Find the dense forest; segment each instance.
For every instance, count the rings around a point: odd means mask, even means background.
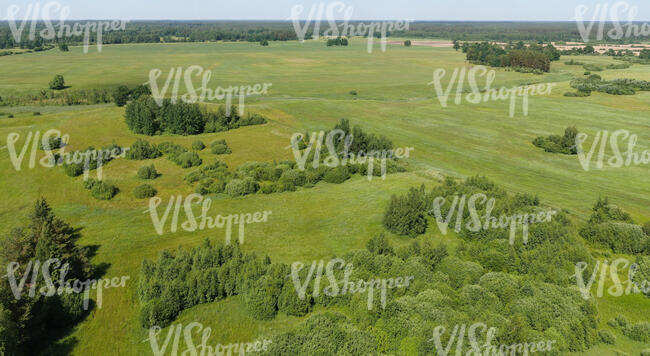
[[[292,21],[135,21],[127,23],[125,31],[110,31],[103,34],[103,44],[176,42],[231,41],[244,41],[253,42],[298,40]],[[466,41],[535,41],[539,42],[562,41],[583,41],[575,22],[411,22],[408,31],[397,31],[387,33],[388,36],[423,38],[445,38]],[[17,44],[12,34],[8,22],[0,22],[0,49],[24,48],[31,49],[39,49],[48,44],[60,42],[62,39],[44,40],[38,37],[33,40],[28,39],[29,31],[23,31],[21,40]],[[622,43],[633,43],[650,38],[650,37],[630,37],[612,41]],[[83,34],[66,38],[65,42],[72,44],[79,44],[83,42]],[[306,38],[313,38],[315,22],[306,31]],[[321,23],[320,30],[321,36],[329,29],[329,23]],[[591,38],[596,38],[597,25],[593,27]],[[38,31],[45,28],[43,23],[37,23],[36,27]],[[605,31],[612,29],[613,24],[605,24]],[[97,38],[90,37],[90,44],[94,44]],[[361,22],[352,20],[349,24],[354,25]],[[379,37],[381,33],[376,33],[374,37]]]

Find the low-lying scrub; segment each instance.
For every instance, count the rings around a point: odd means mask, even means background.
[[[576,140],[578,130],[574,127],[569,127],[565,129],[564,136],[552,135],[545,137],[538,137],[534,139],[532,143],[537,147],[544,149],[546,152],[566,154],[569,155],[577,155]]]

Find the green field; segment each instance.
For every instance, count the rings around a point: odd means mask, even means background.
[[[390,46],[385,53],[377,47],[369,54],[364,40],[356,39],[350,47],[327,47],[319,41],[271,43],[267,48],[255,43],[214,43],[106,45],[101,53],[84,53],[80,46],[66,53],[55,50],[0,58],[0,96],[40,92],[56,74],[62,74],[71,89],[112,88],[123,83],[131,87],[148,81],[149,70],[162,69],[164,78],[171,67],[198,65],[213,72],[210,87],[273,83],[268,96],[247,98],[246,111],[264,114],[270,123],[219,133],[184,137],[158,136],[145,139],[157,143],[169,140],[187,147],[198,138],[207,143],[225,137],[234,154],[220,157],[233,169],[245,162],[294,159],[288,147],[292,133],[331,128],[342,117],[368,131],[390,137],[396,147],[415,148],[407,163],[410,171],[370,181],[358,176],[340,186],[321,182],[313,188],[286,193],[217,199],[212,206],[211,215],[273,210],[269,223],[247,225],[244,249],[280,262],[312,261],[364,247],[370,238],[383,230],[381,219],[391,196],[423,183],[432,188],[443,176],[464,177],[482,174],[511,191],[537,194],[546,205],[566,209],[576,222],[584,222],[597,198],[605,196],[631,214],[637,224],[650,221],[650,165],[584,170],[575,156],[548,154],[530,144],[535,137],[563,133],[566,126],[576,126],[592,138],[598,130],[626,130],[639,135],[637,151],[650,149],[650,91],[630,96],[615,96],[597,92],[586,98],[564,98],[571,79],[583,76],[583,67],[563,65],[571,56],[553,63],[551,73],[540,76],[496,69],[495,87],[534,83],[557,83],[550,96],[531,96],[528,116],[523,115],[519,99],[514,119],[508,116],[508,101],[469,104],[441,106],[430,83],[434,69],[446,68],[448,79],[455,68],[470,66],[461,52],[443,48]],[[134,176],[144,162],[119,159],[104,167],[104,178],[117,184],[121,191],[111,202],[96,201],[82,186],[82,177],[68,178],[61,168],[25,167],[15,171],[4,142],[0,143],[0,231],[3,235],[24,222],[36,198],[45,195],[57,215],[82,230],[81,245],[100,245],[93,264],[110,264],[105,277],[132,276],[125,289],[106,289],[102,309],[95,309],[61,344],[75,355],[149,355],[148,330],[142,329],[138,321],[137,278],[143,258],[155,259],[161,250],[200,244],[206,238],[222,242],[224,230],[156,234],[147,212],[148,200],[136,200],[130,192],[142,182]],[[124,108],[105,105],[62,107],[0,107],[0,137],[20,132],[19,149],[28,131],[56,129],[70,136],[70,150],[113,143],[129,147],[139,136],[129,132],[124,121]],[[198,321],[213,328],[212,344],[254,340],[287,330],[302,318],[280,316],[269,322],[259,322],[245,314],[238,297],[185,310],[176,322]],[[650,299],[637,296],[598,299],[601,326],[620,312],[633,321],[647,320]],[[189,195],[193,189],[182,181],[186,171],[162,157],[152,161],[162,176],[153,182],[165,204],[172,195]],[[615,349],[637,355],[645,346],[616,332],[617,346],[600,346],[584,355],[612,355]],[[635,65],[628,69],[600,71],[604,79],[627,78],[650,80],[650,66]],[[447,241],[453,246],[457,239],[430,228],[424,238]],[[582,62],[604,65],[617,62],[608,57],[574,57]],[[394,245],[406,244],[410,238],[390,235]],[[205,150],[200,154],[205,162],[212,162],[215,156]]]

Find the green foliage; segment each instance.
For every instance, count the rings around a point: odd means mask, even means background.
[[[249,177],[242,179],[234,179],[227,183],[225,187],[225,193],[233,197],[242,196],[256,193],[259,189],[259,184]]]
[[[269,46],[269,44],[268,40],[265,39],[260,42],[261,46]]]
[[[202,141],[198,140],[194,141],[193,141],[192,145],[192,149],[197,151],[201,151],[201,150],[205,149],[206,146],[205,145]]]
[[[99,181],[93,185],[91,190],[91,194],[95,199],[100,200],[109,200],[113,198],[120,190],[113,184],[101,181]]]
[[[60,51],[64,52],[68,52],[69,50],[69,48],[67,44],[65,43],[60,43],[59,46]]]
[[[148,184],[144,184],[135,188],[133,193],[135,198],[139,199],[150,198],[156,195],[157,194],[157,190],[152,186]]]
[[[612,345],[616,344],[616,339],[612,332],[608,330],[604,329],[605,330],[600,330],[598,331],[598,335],[601,341],[606,344]]]
[[[648,236],[650,236],[650,221],[649,221],[645,223],[642,228],[643,232]]]
[[[332,39],[333,38],[328,39],[326,44],[328,47],[335,46],[348,46],[348,39],[346,38],[336,37],[338,38]]]
[[[65,331],[82,319],[84,315],[81,304],[82,294],[55,294],[49,297],[41,296],[38,292],[40,288],[48,286],[41,273],[31,283],[35,283],[37,293],[35,297],[29,297],[29,288],[22,289],[20,299],[15,299],[7,278],[0,280],[1,289],[0,298],[0,354],[13,355],[29,355],[38,354],[55,339],[62,337]],[[61,266],[67,263],[69,268],[64,280],[86,280],[93,272],[93,268],[89,262],[90,254],[88,249],[77,246],[76,242],[80,237],[78,230],[56,217],[46,200],[42,198],[37,200],[29,215],[29,221],[25,226],[14,229],[0,241],[0,261],[6,266],[10,261],[19,263],[20,267],[14,276],[19,280],[26,272],[27,262],[44,261],[50,259],[59,259]],[[61,270],[52,265],[50,268],[51,280],[55,288],[61,287]]]
[[[154,159],[162,156],[161,151],[153,145],[146,141],[141,139],[137,139],[133,145],[131,145],[130,150],[126,154],[126,158],[132,160],[141,160]]]
[[[642,349],[640,356],[650,356],[650,349],[644,349],[643,351]]]
[[[575,88],[580,92],[590,93],[596,91],[614,95],[634,95],[638,91],[650,91],[650,81],[625,78],[623,79],[617,79],[609,81],[602,80],[600,76],[596,75],[592,75],[585,79],[580,78],[572,80],[570,83],[571,87]]]
[[[49,88],[53,90],[60,90],[65,89],[65,81],[63,76],[57,73],[49,84]]]
[[[339,184],[343,183],[350,178],[350,174],[348,168],[344,166],[340,166],[327,171],[324,176],[323,180],[328,183]]]
[[[557,135],[551,135],[547,137],[538,137],[532,142],[535,146],[543,149],[547,152],[571,155],[577,154],[576,142],[576,138],[578,134],[578,131],[575,126],[566,128],[565,131],[564,136],[561,137]]]
[[[149,166],[144,166],[138,169],[137,176],[140,179],[147,179],[147,180],[151,179],[155,179],[160,175],[156,170],[154,165],[153,164]]]
[[[379,255],[394,255],[394,252],[387,239],[383,233],[374,237],[369,240],[366,246],[367,250],[374,254]]]
[[[125,120],[129,130],[137,134],[142,134],[151,136],[159,132],[161,127],[160,121],[157,117],[157,109],[155,101],[151,97],[145,96],[141,96],[139,99],[131,101],[126,107],[125,116]]]
[[[587,223],[581,228],[580,233],[586,240],[606,246],[610,248],[617,253],[628,253],[632,254],[643,253],[650,253],[650,239],[644,232],[641,226],[635,225],[630,215],[621,208],[611,204],[607,198],[599,198],[593,208],[593,211]]]
[[[514,47],[503,48],[499,45],[486,42],[480,43],[467,43],[463,47],[463,52],[466,53],[467,60],[473,63],[488,65],[494,67],[507,67],[520,68],[530,68],[532,73],[539,73],[534,71],[550,72],[550,62],[555,61],[560,59],[560,54],[554,46],[550,44],[545,47],[537,45],[531,45],[527,47],[522,43]]]
[[[231,149],[228,146],[225,139],[221,139],[215,141],[210,144],[211,148],[211,153],[215,154],[217,155],[228,154],[232,153]]]
[[[413,45],[412,44],[411,40],[406,40],[405,42],[404,40],[404,45],[405,47],[409,47]]]
[[[429,200],[424,190],[424,185],[419,189],[411,188],[408,194],[402,197],[392,196],[390,202],[383,219],[383,224],[386,229],[396,234],[414,237],[425,232],[427,228],[427,222],[425,214],[429,206],[428,201]]]
[[[113,93],[113,97],[114,101],[118,107],[122,107],[126,105],[128,101],[130,94],[130,90],[127,86],[123,85],[117,87]]]
[[[274,318],[278,310],[278,300],[282,291],[283,285],[283,279],[277,279],[270,275],[264,275],[251,286],[247,288],[244,297],[247,309],[252,316],[258,320],[270,320]]]
[[[635,341],[646,343],[650,341],[650,322],[640,322],[635,324],[630,324],[623,328],[623,334],[631,339]]]
[[[196,152],[185,152],[178,156],[178,160],[175,162],[178,164],[183,168],[189,168],[197,166],[199,166],[202,164],[202,160]]]

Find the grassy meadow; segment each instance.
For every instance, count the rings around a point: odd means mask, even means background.
[[[0,107],[0,137],[19,132],[18,151],[28,131],[57,129],[71,137],[68,151],[93,146],[98,148],[111,143],[129,147],[138,137],[156,143],[171,141],[189,148],[195,139],[208,143],[224,137],[234,153],[218,157],[234,169],[245,162],[294,159],[288,147],[292,133],[330,129],[342,117],[367,131],[389,137],[396,147],[413,147],[408,172],[371,180],[358,176],[340,185],[319,182],[314,188],[285,193],[230,198],[216,197],[210,216],[272,210],[268,223],[247,225],[243,249],[284,263],[308,262],[362,248],[370,238],[383,230],[381,219],[391,196],[420,185],[435,186],[443,176],[465,177],[482,174],[513,192],[537,193],[544,204],[566,209],[578,224],[585,220],[597,198],[607,196],[611,202],[627,210],[638,224],[650,221],[650,165],[613,168],[583,170],[577,157],[546,153],[530,143],[535,137],[563,133],[567,125],[589,134],[586,151],[596,131],[625,129],[638,135],[637,152],[650,148],[650,91],[624,97],[595,92],[588,98],[564,98],[571,79],[583,77],[583,67],[564,65],[572,56],[553,63],[551,72],[543,75],[524,74],[497,68],[494,87],[539,83],[557,83],[550,95],[529,97],[529,116],[524,116],[519,97],[514,118],[509,117],[509,101],[455,104],[453,95],[442,108],[431,82],[434,69],[445,68],[444,87],[456,68],[470,67],[462,53],[447,48],[389,46],[383,53],[376,43],[372,53],[367,53],[365,40],[355,39],[349,47],[326,47],[322,41],[272,42],[265,48],[256,43],[197,43],[106,45],[99,54],[93,46],[87,55],[77,46],[67,53],[56,50],[0,58],[0,96],[40,92],[56,74],[62,74],[71,89],[132,86],[148,82],[150,69],[161,69],[160,87],[172,67],[200,66],[213,72],[209,87],[273,83],[267,96],[246,98],[246,111],[265,115],[269,123],[218,133],[184,137],[170,136],[143,137],[129,132],[124,121],[124,109],[109,105],[58,107]],[[82,185],[82,177],[70,178],[60,168],[28,167],[29,152],[19,172],[13,168],[5,142],[0,142],[0,233],[4,234],[24,222],[37,197],[45,196],[57,215],[81,230],[80,245],[99,245],[93,264],[108,264],[105,277],[130,276],[126,289],[105,289],[102,308],[94,310],[60,345],[75,355],[150,355],[148,331],[140,327],[138,316],[137,279],[142,259],[155,259],[161,250],[196,246],[206,239],[223,241],[224,229],[156,234],[147,210],[149,201],[134,199],[133,189],[144,182],[135,177],[139,167],[153,163],[162,176],[152,182],[165,206],[171,196],[193,192],[182,178],[193,169],[183,169],[163,157],[150,161],[114,160],[103,168],[104,179],[115,183],[121,192],[110,201],[96,201]],[[186,309],[176,321],[185,324],[196,321],[212,328],[211,344],[256,340],[288,329],[302,319],[280,315],[270,322],[258,322],[243,311],[239,297]],[[650,299],[636,296],[597,299],[602,326],[619,312],[635,322],[647,318]],[[615,350],[636,354],[647,347],[616,332],[617,346],[599,346],[584,355],[612,355]],[[604,79],[627,78],[650,80],[650,66],[635,65],[628,69],[599,71]],[[452,235],[442,236],[433,223],[422,239],[447,240],[452,247],[458,240]],[[609,57],[573,57],[582,62],[603,65],[618,63]],[[217,159],[207,149],[199,153],[205,165]],[[410,238],[390,235],[394,245],[408,244]],[[200,86],[200,78],[194,77],[194,86]]]

